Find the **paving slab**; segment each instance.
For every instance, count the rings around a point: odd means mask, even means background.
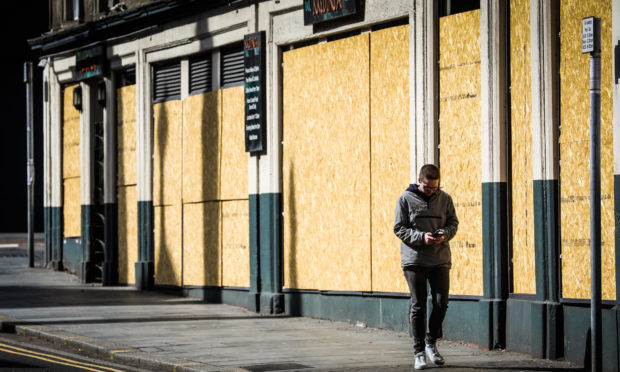
[[[260,315],[242,308],[221,304],[209,304],[195,298],[180,297],[156,291],[140,292],[131,287],[108,287],[81,284],[75,276],[41,267],[27,268],[27,259],[18,248],[3,248],[0,252],[0,321],[3,331],[11,331],[41,338],[59,344],[77,346],[107,358],[149,370],[226,371],[411,371],[413,361],[412,342],[406,333],[389,330],[369,328],[348,323],[299,317]],[[566,362],[535,359],[526,355],[501,351],[484,351],[473,345],[441,340],[438,346],[446,360],[446,367],[433,369],[503,371],[564,371],[578,368]]]

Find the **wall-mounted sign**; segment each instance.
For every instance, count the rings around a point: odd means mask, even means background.
[[[598,53],[601,51],[600,42],[600,36],[598,37],[596,36],[600,35],[600,18],[591,17],[587,17],[582,19],[582,53]]]
[[[90,78],[103,76],[106,61],[106,57],[104,51],[104,47],[100,45],[101,46],[92,47],[87,49],[81,50],[76,53],[76,63],[77,81],[85,80]]]
[[[266,124],[265,115],[265,78],[264,74],[265,70],[265,32],[259,32],[251,34],[244,35],[244,81],[245,93],[244,97],[245,103],[245,152],[260,152],[265,150],[265,128]]]
[[[304,24],[307,25],[314,24],[326,21],[351,15],[357,13],[356,2],[358,0],[304,0]]]

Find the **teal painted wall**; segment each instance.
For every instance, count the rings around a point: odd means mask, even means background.
[[[138,219],[138,261],[135,265],[136,287],[140,290],[147,290],[154,288],[154,241],[153,230],[154,226],[153,213],[153,201],[138,201],[137,215]]]
[[[563,329],[565,337],[564,341],[565,359],[580,366],[590,365],[589,353],[590,347],[588,344],[590,323],[590,308],[587,306],[580,306],[564,304],[564,316]],[[603,371],[616,371],[620,370],[619,356],[618,327],[619,313],[617,309],[602,309],[602,321]]]
[[[79,238],[67,238],[63,239],[63,265],[64,269],[80,277],[82,276],[82,264],[83,256],[82,243],[82,239],[78,237]]]

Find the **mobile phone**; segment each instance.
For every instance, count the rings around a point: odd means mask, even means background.
[[[444,232],[440,230],[436,231],[432,234],[433,238],[438,238],[444,235]]]

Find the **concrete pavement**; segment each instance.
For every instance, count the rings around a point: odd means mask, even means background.
[[[166,371],[288,371],[296,370],[331,371],[412,371],[413,359],[411,341],[406,333],[372,328],[347,323],[296,317],[259,315],[238,307],[219,304],[207,304],[198,299],[181,297],[159,292],[139,292],[131,287],[107,287],[80,284],[75,276],[39,267],[27,269],[27,252],[23,244],[19,247],[0,248],[0,320],[3,330],[36,337],[147,370]],[[434,370],[447,369],[454,371],[494,370],[508,371],[561,371],[578,369],[566,362],[542,360],[515,353],[479,350],[476,346],[442,340],[438,346],[446,360],[446,366]],[[43,261],[42,249],[37,247],[37,265]]]

